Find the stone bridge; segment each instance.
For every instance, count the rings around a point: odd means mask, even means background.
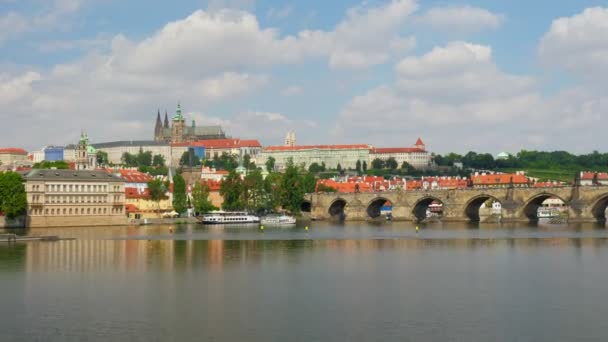
[[[306,195],[306,200],[303,206],[303,211],[310,211],[313,218],[318,219],[327,219],[364,220],[378,218],[380,214],[380,209],[387,200],[393,204],[392,213],[393,220],[414,221],[423,220],[426,216],[426,209],[431,202],[436,201],[443,203],[443,220],[450,221],[479,221],[479,207],[490,198],[502,203],[502,221],[532,221],[537,220],[537,209],[547,198],[556,197],[562,200],[568,206],[569,222],[586,222],[605,221],[606,217],[605,212],[608,202],[608,186],[564,186],[562,187],[538,188],[520,187],[500,188],[436,190],[400,191],[365,193],[316,193]]]

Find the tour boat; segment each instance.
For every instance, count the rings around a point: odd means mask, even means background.
[[[236,224],[259,223],[261,219],[257,216],[251,215],[246,212],[230,212],[218,211],[203,216],[199,222],[203,224]]]
[[[559,209],[554,207],[540,207],[537,212],[538,218],[553,218],[561,216],[560,214],[561,214]]]
[[[294,217],[283,214],[279,215],[270,215],[266,216],[261,219],[261,224],[266,225],[294,225],[296,224],[296,220]]]

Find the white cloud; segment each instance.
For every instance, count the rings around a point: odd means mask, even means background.
[[[405,19],[417,9],[417,3],[413,0],[392,0],[383,6],[375,7],[355,7],[348,10],[346,18],[336,26],[332,39],[333,48],[329,57],[329,65],[334,68],[362,68],[384,63],[389,59],[391,47],[399,46],[403,47],[403,43],[399,44],[399,30],[405,23]]]
[[[454,138],[466,146],[481,146],[495,127],[500,127],[495,138],[501,140],[509,137],[500,135],[518,127],[517,123],[525,122],[536,123],[543,119],[546,112],[535,80],[529,77],[510,75],[498,69],[492,60],[491,47],[462,42],[452,42],[443,47],[436,47],[423,56],[405,58],[396,66],[397,82],[393,85],[384,85],[371,90],[363,95],[354,97],[341,112],[338,121],[337,131],[340,138],[348,141],[367,136],[369,143],[380,145],[411,145],[410,141],[403,141],[404,136],[415,137],[419,135],[427,138],[435,149],[448,150],[454,146]]]
[[[42,14],[32,15],[25,15],[11,11],[0,17],[0,43],[5,40],[13,39],[25,33],[29,32],[46,31],[68,26],[66,18],[75,13],[82,7],[83,0],[56,0],[47,2],[49,5],[43,10]]]
[[[504,21],[504,15],[496,14],[484,9],[466,5],[468,6],[458,6],[436,7],[431,9],[418,18],[420,23],[428,26],[436,30],[461,33],[473,32],[496,29],[500,27]]]
[[[588,80],[605,82],[608,72],[608,8],[596,7],[585,9],[582,13],[569,17],[560,18],[553,21],[549,30],[542,38],[539,48],[540,58],[548,65],[558,67]]]

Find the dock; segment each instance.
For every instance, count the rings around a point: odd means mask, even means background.
[[[50,241],[71,240],[76,240],[73,238],[61,238],[58,236],[19,236],[13,233],[6,233],[4,234],[0,234],[0,242],[14,243],[16,242],[39,241]]]

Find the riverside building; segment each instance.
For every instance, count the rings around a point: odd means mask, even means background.
[[[25,177],[28,206],[26,221],[27,227],[51,227],[119,225],[126,224],[125,199],[125,180],[116,175],[104,171],[82,170],[69,170],[35,169],[28,173]]]

